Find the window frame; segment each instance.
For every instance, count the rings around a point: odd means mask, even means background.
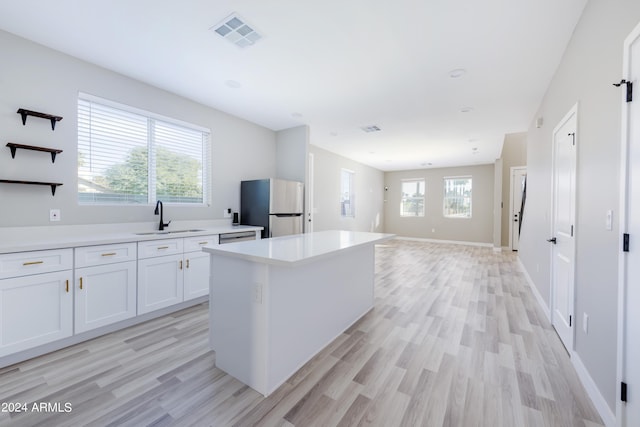
[[[340,213],[342,218],[355,218],[355,171],[345,168],[341,168],[340,173]],[[349,177],[348,189],[346,192],[342,190],[344,190],[345,184],[344,180],[345,176]],[[349,207],[348,213],[345,208],[345,202],[348,200]],[[348,193],[348,199],[344,195]]]
[[[211,129],[163,115],[82,92],[78,92],[77,101],[77,112],[78,116],[77,131],[78,138],[76,151],[79,157],[82,146],[80,137],[81,127],[80,121],[81,117],[80,111],[82,103],[88,103],[115,110],[122,113],[138,116],[145,119],[147,123],[147,173],[146,177],[147,183],[147,202],[124,201],[126,193],[113,193],[122,196],[123,201],[111,200],[102,201],[98,200],[83,200],[82,195],[88,192],[81,192],[79,187],[81,175],[80,163],[77,171],[78,183],[76,187],[77,201],[80,206],[143,206],[154,205],[158,197],[157,192],[159,182],[155,168],[157,161],[156,154],[163,145],[161,140],[153,133],[158,122],[160,128],[178,127],[191,132],[197,132],[202,134],[201,159],[201,175],[202,201],[192,202],[165,200],[161,195],[160,197],[166,205],[178,206],[201,207],[210,206],[211,200],[210,182],[212,174],[211,153]]]
[[[400,218],[422,218],[426,216],[426,178],[410,178],[401,180],[400,211]],[[420,198],[422,201],[422,207],[421,214],[410,215],[404,212],[403,208],[406,201],[411,200],[419,200]],[[415,183],[419,185],[421,183],[423,188],[421,197],[412,196],[408,197],[405,197],[404,186],[405,183]],[[419,190],[419,186],[417,189]]]
[[[473,216],[473,177],[470,175],[464,175],[462,176],[447,176],[443,177],[443,208],[442,212],[444,218],[459,219],[471,219]],[[447,202],[452,196],[447,196],[447,181],[452,180],[461,180],[463,179],[468,180],[470,188],[468,197],[462,195],[452,197],[458,198],[463,198],[463,204],[465,203],[464,198],[468,198],[468,215],[452,214],[447,214]]]

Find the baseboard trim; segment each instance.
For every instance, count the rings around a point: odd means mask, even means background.
[[[595,383],[577,353],[573,350],[571,357],[572,363],[581,382],[592,401],[598,413],[607,427],[616,427],[616,418],[615,414],[611,409],[597,387]]]
[[[519,257],[517,257],[518,264],[529,286],[539,305],[543,311],[546,317],[549,322],[551,321],[550,312],[549,306],[548,306],[540,293],[538,289],[535,285],[524,265]]]
[[[451,244],[455,244],[471,246],[488,247],[493,248],[493,244],[489,243],[475,242],[462,241],[450,240],[445,240],[425,238],[410,237],[400,236],[396,236],[395,238],[400,240],[415,241],[435,243]]]

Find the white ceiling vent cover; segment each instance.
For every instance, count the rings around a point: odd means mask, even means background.
[[[375,125],[371,125],[362,127],[361,128],[365,133],[377,132],[381,131],[381,128],[379,126]]]
[[[234,13],[209,29],[211,30],[232,43],[242,48],[252,45],[263,37],[255,30],[253,26],[248,24],[245,19]]]

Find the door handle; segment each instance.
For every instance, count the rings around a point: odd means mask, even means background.
[[[548,240],[546,241],[554,244],[557,244],[557,240],[556,237],[554,237],[550,239],[546,239]]]

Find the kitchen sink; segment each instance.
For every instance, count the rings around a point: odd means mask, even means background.
[[[197,232],[206,231],[203,229],[185,229],[187,230],[182,230],[158,231],[145,232],[135,233],[133,234],[140,235],[162,235],[171,234],[182,233],[193,232]]]

